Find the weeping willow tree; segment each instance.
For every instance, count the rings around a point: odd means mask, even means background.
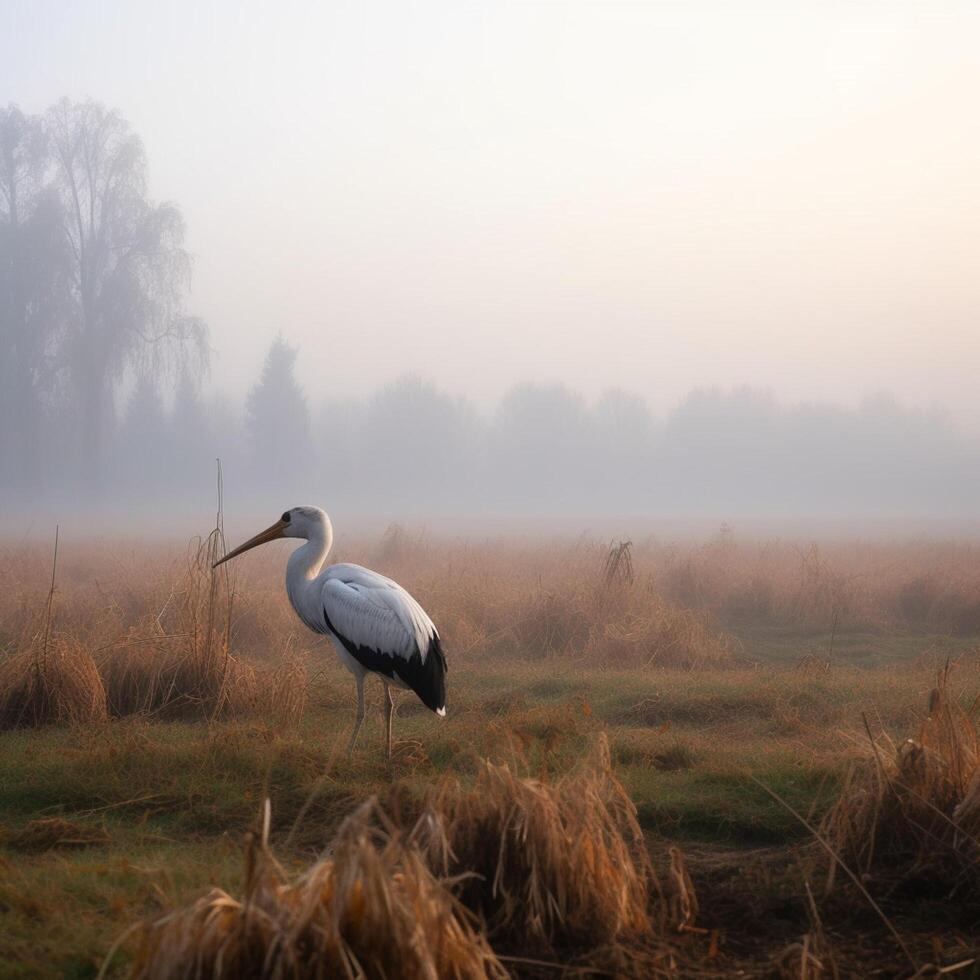
[[[57,344],[62,339],[66,315],[65,288],[69,270],[68,252],[63,238],[60,206],[49,185],[50,163],[47,138],[41,121],[26,115],[13,105],[0,109],[0,462],[3,486],[22,492],[35,491],[41,481],[43,421],[50,407],[57,376]]]
[[[113,390],[128,369],[146,376],[195,362],[203,368],[207,353],[205,324],[185,311],[185,303],[190,281],[190,258],[184,246],[185,226],[180,210],[173,203],[152,203],[147,196],[147,163],[143,144],[120,114],[92,101],[78,103],[64,99],[47,112],[45,127],[50,144],[54,183],[63,213],[63,232],[69,256],[68,300],[71,308],[63,345],[64,364],[79,429],[77,443],[84,475],[91,484],[99,481],[106,450],[106,433],[113,416]]]

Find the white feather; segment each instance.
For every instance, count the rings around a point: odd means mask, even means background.
[[[352,564],[336,564],[323,571],[321,592],[323,608],[336,630],[354,644],[384,653],[409,659],[417,649],[425,661],[431,641],[436,632],[435,626],[416,600],[396,582],[361,566]]]

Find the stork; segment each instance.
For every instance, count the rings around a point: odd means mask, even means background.
[[[386,759],[391,760],[393,702],[391,687],[414,691],[423,703],[439,716],[446,716],[446,663],[437,629],[420,605],[404,588],[385,576],[356,564],[341,563],[323,567],[333,541],[332,525],[326,512],[316,506],[298,506],[284,512],[278,521],[217,561],[213,568],[259,545],[282,538],[298,538],[306,541],[289,556],[286,571],[286,592],[297,615],[312,631],[329,636],[340,660],[354,676],[357,694],[356,720],[346,751],[351,755],[363,722],[365,713],[364,682],[368,673],[380,676],[385,692]]]

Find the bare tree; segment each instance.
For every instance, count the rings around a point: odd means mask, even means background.
[[[113,410],[113,385],[130,366],[153,373],[195,354],[202,365],[206,356],[206,329],[203,322],[184,313],[184,302],[190,279],[190,261],[184,246],[184,221],[175,204],[152,204],[147,198],[145,153],[141,142],[120,114],[94,102],[74,103],[65,99],[48,111],[47,120],[59,189],[65,212],[64,232],[72,261],[71,289],[74,309],[65,350],[73,396],[77,401],[82,458],[89,480],[98,480],[104,453],[104,435]]]

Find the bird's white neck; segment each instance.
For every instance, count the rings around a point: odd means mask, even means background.
[[[298,612],[306,596],[306,588],[318,575],[331,549],[333,536],[330,520],[324,516],[324,522],[313,526],[306,541],[290,555],[287,563],[286,576],[286,586],[289,597]]]

